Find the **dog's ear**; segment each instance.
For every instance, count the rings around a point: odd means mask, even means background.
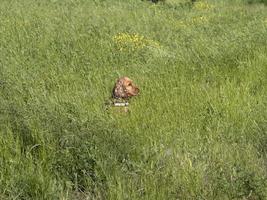
[[[124,84],[123,79],[119,79],[116,83],[113,89],[113,98],[127,98],[128,96],[126,92],[126,90]]]

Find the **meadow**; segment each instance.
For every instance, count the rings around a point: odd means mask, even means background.
[[[1,0],[0,7],[0,199],[44,200],[105,200],[139,200],[267,200],[267,8],[266,1],[240,0],[200,0],[193,4],[186,0],[167,0],[163,3],[154,4],[148,1],[130,0]],[[140,95],[131,99],[128,113],[118,112],[105,106],[105,102],[110,99],[115,80],[121,76],[129,76],[140,87]]]

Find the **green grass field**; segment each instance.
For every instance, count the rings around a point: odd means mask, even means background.
[[[245,0],[217,0],[199,1],[193,5],[185,0],[168,0],[164,3],[153,4],[147,1],[132,0],[1,0],[0,7],[0,199],[40,200],[45,199],[76,200],[138,200],[267,200],[267,6],[262,3]],[[130,113],[124,113],[111,108],[106,110],[105,103],[110,97],[116,78],[127,75],[140,87],[140,96],[130,99]]]

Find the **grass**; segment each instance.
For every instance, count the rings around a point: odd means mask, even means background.
[[[244,1],[213,0],[197,2],[193,5],[183,1],[170,0],[165,3],[154,4],[146,1],[124,0],[87,1],[83,0],[33,0],[15,1],[2,0],[0,6],[0,199],[132,199],[190,199],[225,200],[232,199],[263,200],[267,199],[267,37],[267,7],[260,3],[248,4]],[[128,75],[141,89],[140,96],[133,98],[130,103],[130,113],[124,114],[111,110],[105,110],[104,104],[109,98],[115,80],[122,75]]]

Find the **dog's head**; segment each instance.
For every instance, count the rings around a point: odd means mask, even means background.
[[[131,97],[134,96],[138,95],[139,91],[139,88],[135,85],[134,85],[132,80],[130,78],[126,77],[123,77],[118,79],[113,89],[113,98],[121,98],[126,99]]]

